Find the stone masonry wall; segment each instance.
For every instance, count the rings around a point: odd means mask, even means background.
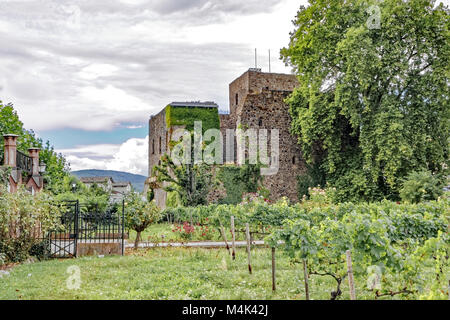
[[[267,149],[269,157],[271,148],[270,141],[270,130],[275,129],[279,129],[279,172],[275,175],[264,177],[263,186],[270,190],[272,199],[278,199],[284,196],[288,197],[292,201],[298,201],[297,188],[297,176],[305,172],[305,165],[301,155],[301,151],[294,137],[290,133],[290,117],[287,111],[287,107],[283,100],[291,93],[288,91],[281,91],[263,90],[261,94],[249,94],[239,114],[241,123],[245,129],[251,128],[258,129],[268,129],[269,144]]]
[[[230,96],[230,108],[231,112],[230,117],[231,121],[235,121],[234,128],[242,124],[243,128],[268,129],[270,138],[270,129],[278,129],[280,133],[280,164],[278,174],[264,177],[264,186],[270,190],[272,199],[277,199],[284,196],[288,197],[292,201],[298,201],[297,190],[297,176],[305,172],[305,164],[296,138],[290,134],[291,121],[287,105],[283,102],[298,84],[298,80],[294,75],[271,73],[267,73],[252,71],[248,71],[231,83],[229,92]],[[239,98],[238,105],[234,100],[237,93]],[[267,150],[270,152],[270,145]]]
[[[245,128],[268,129],[270,138],[270,129],[278,129],[280,133],[280,165],[278,174],[264,177],[264,186],[270,190],[272,199],[276,199],[286,196],[292,201],[297,201],[297,176],[305,172],[305,164],[296,138],[290,134],[291,121],[287,106],[284,102],[285,98],[291,93],[298,84],[297,78],[293,75],[247,71],[229,85],[230,114],[220,114],[220,127],[224,141],[224,161],[226,154],[226,129],[236,129],[241,123]],[[152,176],[152,168],[159,163],[161,156],[168,151],[167,141],[170,137],[170,132],[166,127],[165,109],[149,120],[149,177]],[[160,207],[165,207],[167,196],[163,189],[155,190],[155,196],[157,203]],[[233,141],[235,154],[233,158],[236,163],[236,141]],[[161,138],[161,153],[159,143]],[[270,144],[267,150],[270,151]]]
[[[149,121],[149,150],[148,154],[149,160],[149,177],[152,177],[152,168],[160,163],[161,156],[167,152],[168,148],[168,131],[166,127],[166,118],[165,120],[166,109],[164,108],[160,113],[156,115],[151,117]],[[160,189],[155,190],[155,201],[159,207],[164,208],[166,203],[167,194],[164,190]]]

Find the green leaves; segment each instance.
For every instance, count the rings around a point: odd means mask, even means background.
[[[34,196],[22,186],[16,193],[3,192],[0,189],[0,251],[6,255],[6,260],[10,262],[21,262],[27,258],[32,247],[40,241],[50,230],[54,230],[60,226],[61,208],[55,204],[54,198],[45,192],[40,192]]]
[[[449,241],[447,233],[448,219],[448,200],[444,199],[437,202],[417,204],[401,204],[385,201],[380,203],[360,204],[345,203],[340,205],[314,209],[306,213],[305,217],[285,220],[281,227],[275,231],[266,239],[269,245],[279,247],[297,262],[307,259],[311,275],[332,276],[340,284],[346,273],[344,256],[347,250],[352,250],[353,269],[355,274],[362,277],[367,276],[367,271],[375,267],[382,271],[383,287],[400,292],[419,292],[424,285],[424,281],[433,281],[434,293],[447,286],[442,279],[448,269]],[[436,280],[423,275],[431,260],[434,261]],[[393,281],[398,287],[393,288]]]
[[[181,204],[185,206],[192,206],[203,205],[207,203],[207,197],[212,184],[212,167],[205,164],[182,164],[177,166],[167,154],[161,158],[161,166],[154,166],[154,172],[159,182],[165,182],[168,184],[163,188],[168,192],[176,192],[180,195]]]
[[[125,200],[125,219],[127,227],[134,230],[138,232],[142,232],[151,224],[159,222],[162,216],[161,212],[154,202],[148,202],[142,199],[141,195],[137,193],[130,193]]]
[[[307,161],[321,167],[330,186],[338,188],[335,201],[397,199],[403,178],[411,171],[426,168],[434,173],[443,171],[443,164],[448,162],[448,140],[449,106],[448,68],[450,64],[449,29],[449,9],[441,5],[434,7],[434,1],[407,0],[363,1],[328,1],[310,0],[310,5],[299,10],[289,46],[281,51],[284,60],[293,67],[298,76],[300,85],[287,101],[292,118],[292,132],[297,134]],[[380,9],[380,29],[368,29],[367,22],[369,15],[366,11],[373,4]]]
[[[435,200],[442,195],[443,191],[443,186],[438,176],[434,176],[431,172],[424,170],[417,172],[411,172],[406,178],[403,183],[402,188],[400,191],[400,195],[403,201],[406,201],[412,203],[418,203],[424,201]]]
[[[28,148],[37,147],[41,149],[40,154],[40,160],[46,164],[46,172],[44,176],[44,185],[46,190],[51,190],[55,195],[57,192],[57,184],[65,177],[69,175],[69,165],[62,154],[57,154],[48,141],[44,143],[40,138],[36,137],[34,131],[25,129],[17,114],[12,104],[4,105],[0,99],[0,162],[3,158],[3,134],[15,134],[19,135],[17,143],[18,150],[19,150],[27,154]],[[0,165],[4,165],[1,161]]]

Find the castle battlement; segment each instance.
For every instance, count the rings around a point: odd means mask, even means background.
[[[229,84],[229,114],[219,114],[217,104],[210,102],[175,102],[168,105],[173,107],[216,108],[220,124],[220,128],[224,141],[224,149],[227,144],[236,144],[235,137],[232,137],[233,141],[227,141],[227,130],[241,127],[259,129],[279,129],[280,139],[279,172],[272,176],[266,176],[263,183],[266,188],[270,190],[272,199],[277,199],[285,196],[293,201],[297,201],[297,176],[305,172],[305,166],[297,140],[290,132],[291,120],[287,106],[284,101],[298,85],[298,81],[295,75],[263,72],[257,69],[250,69]],[[170,151],[168,146],[173,128],[167,128],[166,114],[165,109],[151,118],[149,124],[149,178],[152,174],[152,168],[160,163],[161,156]],[[159,206],[164,207],[167,195],[162,189],[155,191],[155,197]],[[236,164],[236,154],[234,158]]]

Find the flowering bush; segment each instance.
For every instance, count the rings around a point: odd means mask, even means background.
[[[214,236],[214,234],[213,229],[212,229],[206,225],[200,225],[197,230],[199,234],[199,237],[204,240],[212,240]]]
[[[181,225],[174,225],[172,232],[177,233],[177,235],[181,237],[184,240],[191,240],[195,231],[195,227],[188,223],[189,222],[185,222]]]
[[[185,222],[181,225],[173,225],[172,231],[183,240],[192,240],[195,235],[195,239],[210,240],[213,238],[214,234],[213,230],[207,225],[200,225],[198,222],[195,226],[187,222]]]

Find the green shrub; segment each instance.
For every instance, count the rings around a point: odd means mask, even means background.
[[[231,165],[225,165],[219,168],[216,178],[223,184],[226,191],[226,197],[219,201],[220,204],[237,204],[241,202],[244,193],[258,193],[264,196],[264,198],[269,198],[270,194],[270,191],[262,186],[261,165],[259,164],[246,164],[241,166]]]
[[[45,260],[49,258],[51,254],[51,250],[49,241],[44,240],[44,241],[37,242],[33,244],[29,252],[30,255],[37,258],[39,260]]]
[[[126,197],[125,202],[125,217],[126,227],[133,230],[137,232],[135,243],[135,249],[137,249],[140,241],[142,232],[146,230],[151,224],[157,223],[161,220],[162,216],[161,212],[156,205],[154,201],[150,202],[143,200],[141,195],[136,193],[131,193]]]
[[[438,176],[434,175],[431,172],[424,170],[416,172],[411,172],[403,182],[403,185],[400,191],[400,196],[403,201],[411,203],[418,203],[424,201],[435,200],[442,195],[443,191],[443,186]]]
[[[175,208],[179,206],[180,202],[179,196],[178,193],[173,191],[174,192],[168,192],[167,194],[166,207],[169,208]]]
[[[314,187],[314,183],[312,179],[309,175],[305,174],[306,175],[301,175],[297,177],[297,183],[298,197],[301,202],[305,196],[308,200],[310,196],[309,191],[310,187]]]
[[[297,186],[298,198],[301,202],[304,198],[309,199],[310,195],[309,189],[319,187],[325,187],[326,182],[325,175],[322,170],[320,164],[314,164],[312,165],[306,164],[307,169],[306,173],[297,177]]]
[[[0,251],[5,257],[6,262],[21,262],[27,259],[30,254],[36,253],[36,246],[47,232],[60,226],[61,209],[54,203],[54,198],[43,192],[39,193],[34,196],[22,187],[15,193],[9,193],[4,189],[0,191]]]
[[[244,190],[244,186],[242,182],[238,181],[240,174],[240,167],[235,166],[226,165],[228,166],[223,166],[219,169],[216,177],[223,185],[226,191],[226,197],[220,200],[219,203],[224,204],[237,204],[242,201],[242,197]]]

